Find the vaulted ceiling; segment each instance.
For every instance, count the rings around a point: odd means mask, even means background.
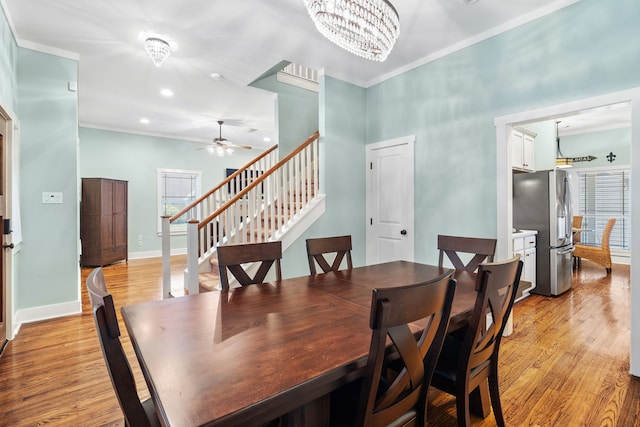
[[[388,59],[381,63],[360,58],[341,49],[319,34],[309,16],[302,0],[243,0],[239,1],[219,0],[2,0],[22,46],[29,47],[40,45],[61,50],[79,59],[78,95],[79,99],[79,121],[82,126],[111,129],[205,142],[218,135],[217,120],[225,120],[224,137],[240,144],[264,147],[263,137],[274,137],[275,124],[273,94],[247,85],[283,61],[290,61],[310,67],[342,80],[366,87],[413,67],[571,4],[580,0],[481,0],[470,4],[465,0],[391,0],[400,15],[401,35]],[[159,69],[155,67],[145,52],[138,33],[148,30],[170,35],[179,47]],[[159,91],[164,88],[172,89],[173,97],[163,97]],[[216,72],[223,77],[217,81],[210,77]],[[149,124],[139,123],[142,117],[149,119]]]

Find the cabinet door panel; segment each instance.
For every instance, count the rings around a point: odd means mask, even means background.
[[[523,169],[523,134],[519,132],[515,131],[511,134],[512,157],[512,168]]]

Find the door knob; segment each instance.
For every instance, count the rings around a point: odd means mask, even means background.
[[[10,248],[8,249],[12,249],[14,248],[14,244],[12,243],[8,244],[3,244],[3,248],[5,249]]]
[[[407,233],[406,229],[404,229],[400,231],[400,234],[403,235],[407,235]]]

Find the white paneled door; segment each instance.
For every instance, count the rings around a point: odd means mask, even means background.
[[[367,184],[367,248],[366,252],[367,264],[378,263],[399,260],[414,261],[414,148],[415,136],[409,136],[367,145],[366,152]]]

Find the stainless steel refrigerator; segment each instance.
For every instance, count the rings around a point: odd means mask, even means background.
[[[513,175],[513,225],[515,229],[538,230],[536,246],[536,286],[532,293],[550,296],[562,294],[571,288],[572,274],[572,261],[573,255],[571,186],[570,177],[566,171],[559,169],[547,171],[542,171],[531,173],[521,173]]]

